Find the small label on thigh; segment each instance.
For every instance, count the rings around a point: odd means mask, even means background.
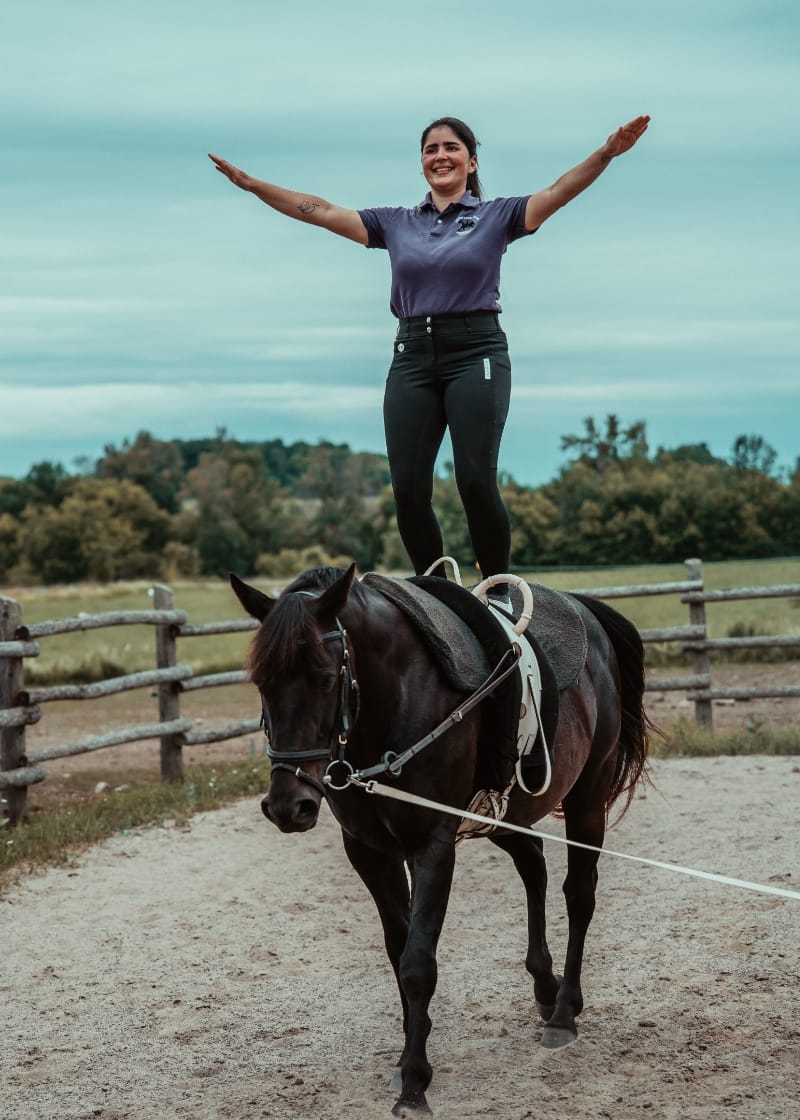
[[[484,380],[491,380],[491,361],[489,357],[485,357],[483,360],[484,368]]]

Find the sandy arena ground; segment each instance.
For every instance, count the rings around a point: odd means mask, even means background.
[[[0,899],[4,942],[0,991],[5,1011],[0,1075],[2,1120],[257,1120],[373,1120],[390,1115],[389,1077],[400,1047],[398,1003],[373,905],[344,858],[337,828],[326,809],[314,832],[286,838],[265,821],[255,799],[194,818],[187,828],[159,827],[116,837],[62,868],[29,879]],[[454,891],[440,949],[440,983],[434,1002],[430,1052],[435,1071],[429,1097],[437,1120],[653,1117],[658,1120],[796,1120],[800,1113],[800,1021],[797,987],[799,902],[727,887],[603,856],[596,914],[590,931],[584,973],[585,1008],[578,1042],[556,1053],[541,1049],[530,979],[524,971],[525,926],[522,887],[509,860],[483,840],[460,847]],[[642,790],[607,847],[799,890],[800,758],[723,758],[655,763],[656,790]],[[550,939],[557,962],[563,959],[566,926],[561,892],[564,846],[550,843]],[[548,819],[543,828],[559,834],[560,823]]]

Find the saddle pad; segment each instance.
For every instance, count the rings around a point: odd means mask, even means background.
[[[411,618],[452,686],[459,690],[476,690],[486,679],[492,669],[482,646],[467,625],[448,607],[423,589],[408,581],[395,579],[373,572],[367,572],[360,582],[377,591]]]
[[[584,622],[574,601],[566,594],[537,583],[529,583],[533,598],[532,619],[526,633],[536,639],[554,670],[559,691],[562,691],[574,683],[585,663],[588,650],[588,640]],[[522,609],[522,594],[512,585],[510,591],[515,617],[519,617]]]

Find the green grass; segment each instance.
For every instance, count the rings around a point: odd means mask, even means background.
[[[149,669],[155,666],[155,626],[119,626],[40,638],[40,657],[25,661],[26,679],[32,684],[82,683]],[[4,593],[21,603],[25,624],[77,615],[117,611],[154,609],[149,582],[138,581],[117,584],[7,589]],[[174,609],[186,611],[190,623],[240,619],[243,611],[226,581],[178,581],[172,585]],[[244,632],[206,637],[192,637],[178,641],[178,662],[191,664],[196,675],[242,668],[250,635]]]
[[[40,658],[26,660],[26,678],[30,683],[49,684],[90,681],[151,668],[155,665],[155,630],[147,626],[125,626],[42,638]],[[49,588],[6,588],[3,593],[21,602],[24,621],[32,623],[76,614],[152,608],[148,582],[140,581],[105,585],[77,585]],[[707,604],[707,622],[710,636],[800,634],[800,598],[777,598]],[[686,577],[682,563],[594,569],[548,569],[526,571],[525,577],[558,589],[585,588],[683,581]],[[800,584],[800,559],[708,563],[703,567],[707,589]],[[241,618],[241,608],[225,580],[176,581],[173,585],[175,609],[185,610],[191,623]],[[178,639],[178,662],[191,664],[196,673],[210,673],[242,667],[249,639],[248,633]],[[683,624],[689,621],[688,607],[674,594],[616,599],[612,604],[641,629]],[[678,644],[648,645],[648,665],[653,666],[687,661]],[[797,649],[748,651],[734,655],[739,660],[796,660],[800,655]],[[279,586],[263,579],[255,581],[270,593],[278,592]],[[732,655],[715,653],[712,658],[719,663],[733,659]]]
[[[709,637],[718,638],[751,635],[800,635],[800,597],[781,597],[706,604],[706,621]],[[687,577],[683,563],[583,570],[533,570],[523,573],[526,578],[560,590],[598,588],[684,581]],[[775,560],[718,562],[703,564],[704,589],[713,590],[793,584],[800,585],[800,558]],[[613,599],[610,603],[641,630],[689,624],[689,605],[681,603],[679,594]],[[713,651],[711,660],[718,664],[792,661],[800,659],[800,647]],[[647,644],[646,653],[648,667],[689,663],[690,655],[684,654],[679,643]]]
[[[10,885],[24,873],[50,866],[69,864],[79,852],[99,841],[143,827],[158,825],[181,826],[195,813],[220,807],[242,797],[255,795],[266,790],[269,780],[269,765],[266,759],[252,759],[233,764],[194,767],[188,770],[185,781],[180,784],[163,783],[152,774],[115,772],[115,789],[92,796],[98,773],[84,772],[82,794],[59,807],[32,814],[26,824],[14,829],[0,828],[0,888]]]
[[[743,727],[728,731],[712,732],[699,728],[687,718],[679,718],[664,731],[664,739],[654,736],[651,741],[650,754],[652,758],[740,756],[766,755],[775,756],[800,756],[800,729],[769,726],[761,717],[754,715],[748,718]]]
[[[707,604],[706,609],[710,637],[725,637],[732,626],[753,627],[753,633],[800,633],[800,598],[759,599]],[[562,590],[684,581],[687,577],[683,563],[583,570],[533,570],[523,574],[529,579]],[[718,562],[703,564],[705,590],[730,589],[736,587],[756,587],[786,584],[800,584],[800,558],[776,560]],[[615,599],[611,603],[641,629],[688,623],[688,605],[680,603],[680,595],[669,595]]]

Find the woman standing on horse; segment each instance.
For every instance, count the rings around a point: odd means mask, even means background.
[[[390,309],[399,321],[384,399],[384,419],[389,463],[401,538],[418,575],[444,554],[442,535],[431,504],[435,460],[446,429],[450,429],[456,480],[483,578],[509,570],[510,523],[497,486],[498,451],[509,405],[511,373],[506,336],[500,325],[499,282],[501,257],[510,243],[536,231],[545,220],[593,183],[615,157],[630,149],[647,129],[650,117],[641,115],[614,132],[599,149],[544,190],[518,197],[484,200],[478,174],[477,141],[471,129],[457,118],[443,117],[431,123],[421,135],[422,172],[431,190],[414,208],[387,207],[356,210],[343,208],[316,196],[288,190],[254,178],[217,156],[209,156],[231,183],[251,193],[282,214],[328,230],[368,247],[388,249],[392,271]],[[500,584],[489,593],[507,602],[507,588]]]

